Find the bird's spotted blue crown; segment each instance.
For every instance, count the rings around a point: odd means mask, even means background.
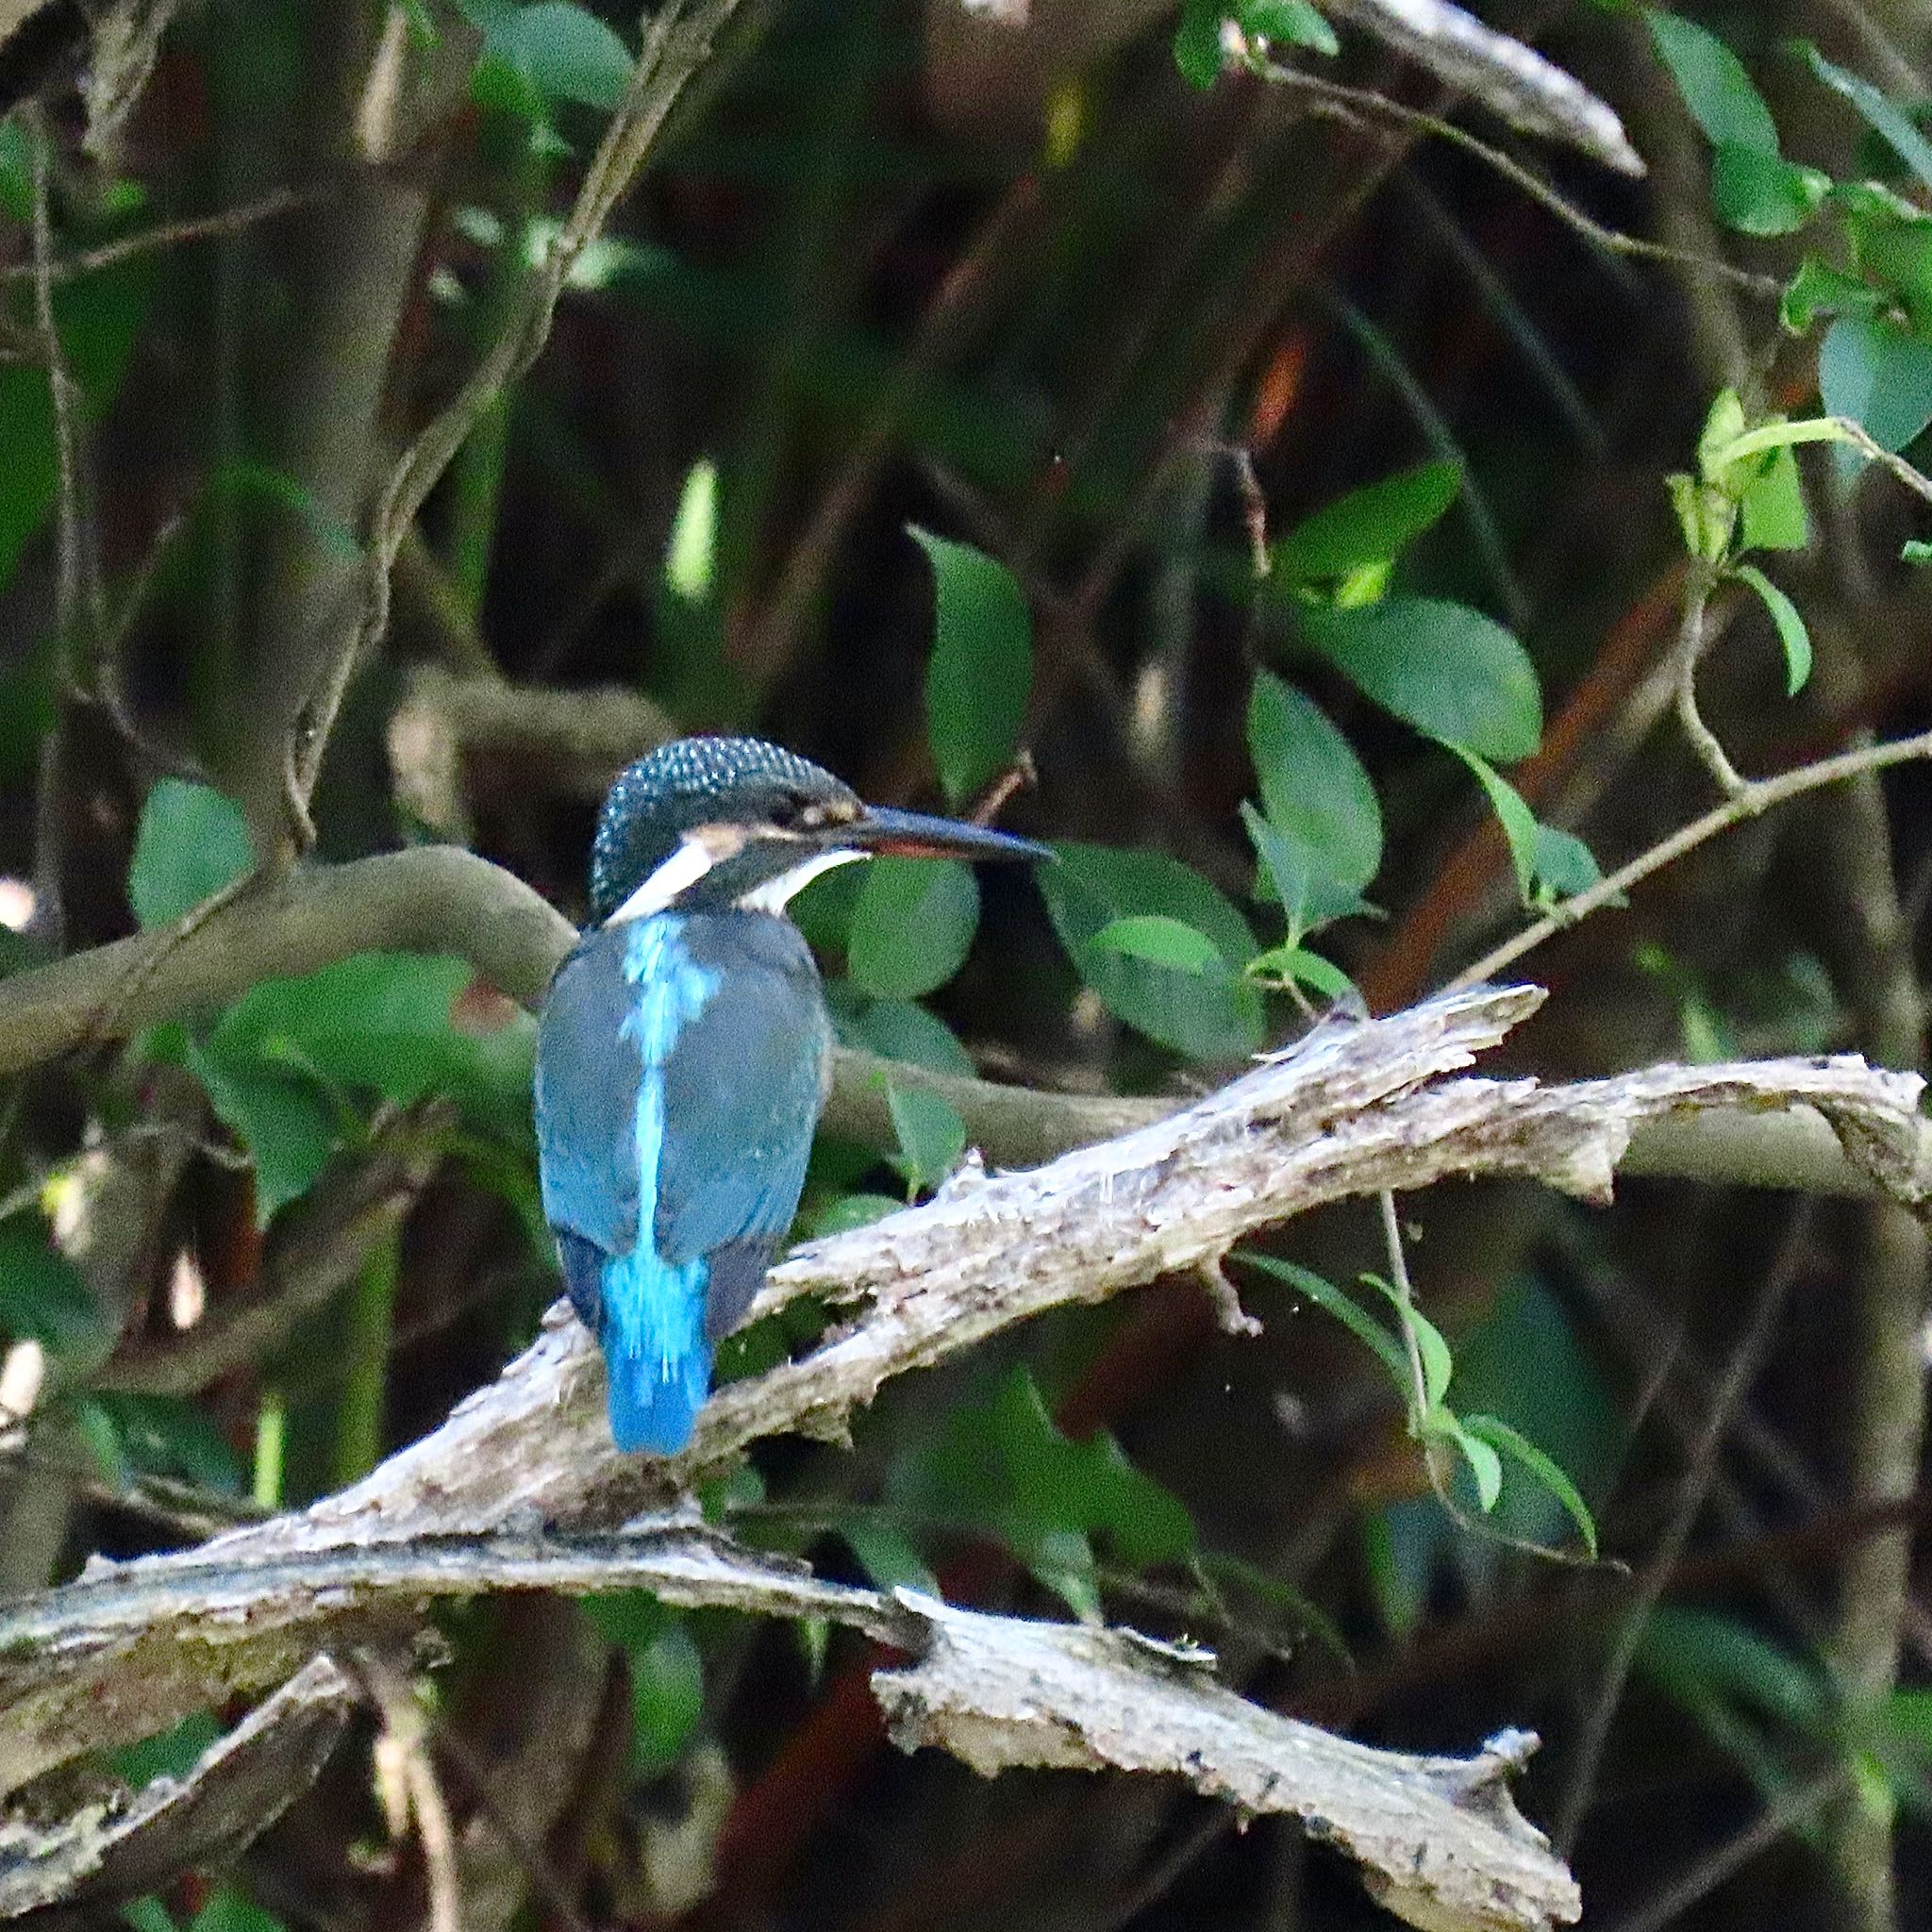
[[[1044,848],[965,824],[864,806],[853,791],[820,767],[760,740],[717,738],[670,743],[625,769],[603,806],[591,860],[591,925],[554,979],[540,1027],[534,1098],[542,1194],[573,1304],[604,1348],[612,1433],[619,1448],[672,1455],[685,1447],[708,1390],[715,1343],[742,1319],[797,1209],[823,1094],[832,1036],[817,970],[803,939],[782,912],[792,892],[824,868],[878,853],[989,858],[1039,858]]]
[[[854,817],[862,809],[857,794],[826,770],[781,747],[748,738],[691,738],[667,743],[627,766],[613,783],[601,812],[591,853],[591,893],[593,917],[606,920],[675,852],[684,834],[708,822],[786,824],[814,805],[834,807]]]

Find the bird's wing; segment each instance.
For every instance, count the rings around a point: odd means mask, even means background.
[[[564,962],[552,983],[539,1026],[534,1097],[543,1208],[551,1227],[610,1257],[628,1253],[636,1244],[640,1209],[636,1120],[642,1068],[635,1041],[625,1023],[636,1002],[636,989],[623,974],[625,934],[622,926],[604,928],[587,937]],[[566,1265],[575,1249],[565,1240]]]
[[[803,939],[787,922],[757,913],[692,914],[682,936],[695,964],[715,971],[715,989],[681,1029],[663,1068],[666,1137],[658,1174],[656,1246],[673,1264],[704,1256],[711,1258],[710,1316],[714,1332],[724,1332],[748,1302],[796,1210],[820,1108],[830,1033],[817,970]]]

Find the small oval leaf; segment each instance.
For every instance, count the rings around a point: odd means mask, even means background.
[[[925,690],[929,739],[941,787],[955,806],[997,776],[1012,760],[1024,721],[1032,678],[1031,618],[1018,582],[1005,567],[984,553],[914,526],[909,531],[931,560],[936,585],[935,635]]]
[[[1359,609],[1308,608],[1299,615],[1303,637],[1374,701],[1424,733],[1502,763],[1513,762],[1535,754],[1541,737],[1541,700],[1536,672],[1523,644],[1506,628],[1469,606],[1399,594]]]
[[[1193,926],[1165,915],[1131,915],[1112,921],[1090,941],[1093,947],[1125,954],[1169,970],[1201,975],[1226,974],[1228,965],[1211,941]]]

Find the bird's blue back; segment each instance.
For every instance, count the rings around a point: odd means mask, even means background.
[[[620,1449],[669,1454],[684,1447],[708,1388],[714,1344],[741,1320],[796,1210],[822,1097],[830,1033],[816,965],[791,923],[763,912],[724,910],[661,913],[607,925],[589,934],[558,972],[539,1028],[535,1106],[544,1211],[558,1237],[571,1299],[605,1349],[613,1436]]]

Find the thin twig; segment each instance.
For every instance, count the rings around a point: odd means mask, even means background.
[[[225,238],[292,211],[319,204],[334,192],[326,188],[303,190],[279,189],[258,199],[225,210],[145,228],[93,248],[50,258],[44,270],[45,280],[57,285],[156,252],[193,242]],[[38,279],[42,273],[38,262],[0,268],[0,283]]]
[[[1816,1209],[1808,1198],[1799,1201],[1784,1239],[1759,1290],[1746,1327],[1711,1395],[1704,1425],[1691,1446],[1672,1519],[1658,1540],[1622,1622],[1576,1745],[1554,1841],[1567,1853],[1573,1851],[1595,1782],[1602,1754],[1638,1649],[1654,1610],[1668,1587],[1711,1485],[1725,1433],[1757,1373],[1779,1315],[1805,1257]]]
[[[548,339],[557,307],[574,266],[632,185],[675,105],[709,56],[712,38],[729,22],[741,0],[708,0],[687,21],[679,0],[668,0],[647,21],[642,45],[628,85],[588,168],[575,202],[524,293],[517,312],[450,404],[422,429],[393,469],[381,493],[371,530],[363,604],[353,632],[325,666],[285,752],[286,804],[298,845],[307,851],[315,840],[308,806],[335,720],[352,675],[389,629],[392,570],[408,531],[453,458],[499,395],[531,368]]]
[[[1774,301],[1782,295],[1784,284],[1776,277],[1750,272],[1724,261],[1697,256],[1611,228],[1594,220],[1527,167],[1503,150],[1446,120],[1369,90],[1331,81],[1306,71],[1271,65],[1265,69],[1268,79],[1309,96],[1318,109],[1352,121],[1362,114],[1432,135],[1474,155],[1595,246],[1614,255],[1668,263],[1724,281]]]
[[[1633,887],[1723,833],[1789,801],[1866,773],[1932,758],[1932,730],[1860,748],[1768,778],[1747,781],[1742,790],[1532,924],[1453,977],[1444,990],[1467,989],[1495,976],[1551,938],[1609,904],[1620,902]]]
[[[43,119],[37,118],[33,140],[32,214],[34,307],[39,345],[50,383],[57,457],[57,632],[63,650],[71,651],[79,633],[81,573],[81,522],[78,475],[78,433],[76,401],[73,381],[60,342],[52,296],[54,263],[50,202],[51,132]]]
[[[398,1818],[391,1807],[391,1828],[394,1836],[400,1824],[413,1822],[422,1845],[429,1903],[429,1932],[462,1932],[461,1897],[451,1817],[431,1760],[428,1740],[429,1717],[400,1673],[372,1652],[362,1651],[357,1658],[357,1670],[384,1724],[377,1751],[388,1757],[407,1807],[407,1819]]]
[[[1414,1294],[1392,1190],[1382,1189],[1376,1197],[1393,1288],[1396,1292],[1404,1345],[1411,1380],[1411,1402],[1414,1415],[1419,1418],[1430,1408],[1430,1397],[1413,1317]]]
[[[1675,707],[1680,724],[1694,752],[1727,798],[1737,798],[1749,790],[1749,783],[1736,769],[1722,743],[1702,717],[1696,695],[1696,674],[1706,644],[1706,615],[1714,584],[1713,573],[1700,561],[1693,561],[1686,575],[1683,607],[1674,654]]]

